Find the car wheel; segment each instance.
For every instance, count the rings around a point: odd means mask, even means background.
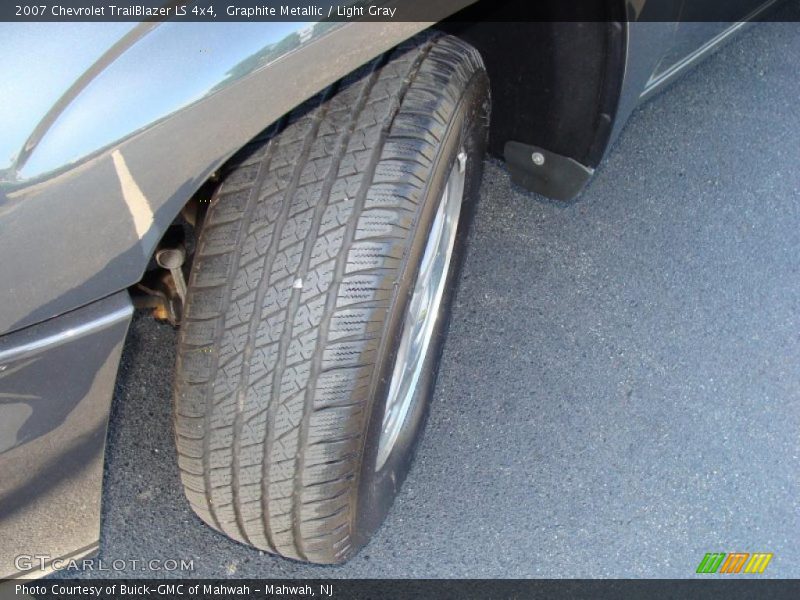
[[[175,388],[175,429],[180,471],[187,498],[201,520],[239,541],[282,556],[318,563],[340,563],[358,550],[382,522],[407,472],[431,395],[452,282],[453,251],[462,205],[477,193],[486,141],[489,112],[489,83],[479,53],[456,38],[428,32],[385,54],[304,104],[236,156],[210,204],[197,244],[179,340]]]

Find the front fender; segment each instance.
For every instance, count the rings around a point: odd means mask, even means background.
[[[52,317],[128,287],[140,279],[160,238],[190,197],[224,161],[272,122],[347,73],[426,27],[431,23],[355,23],[319,25],[300,23],[164,23],[128,33],[129,39],[112,47],[60,98],[29,138],[10,167],[0,171],[0,281],[0,335]],[[451,13],[468,2],[454,0]]]

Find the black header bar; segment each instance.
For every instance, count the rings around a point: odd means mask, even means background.
[[[0,22],[133,22],[153,20],[168,20],[180,22],[287,22],[346,22],[355,21],[416,22],[439,21],[443,19],[466,22],[485,21],[505,22],[668,21],[729,22],[745,20],[800,21],[800,0],[688,0],[687,4],[679,0],[648,0],[644,3],[624,0],[197,0],[4,0],[0,5]]]

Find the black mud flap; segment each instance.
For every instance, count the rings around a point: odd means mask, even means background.
[[[557,200],[572,200],[577,196],[594,173],[594,169],[587,167],[572,159],[535,146],[509,140],[504,146],[504,156],[509,168],[513,182],[527,189]]]

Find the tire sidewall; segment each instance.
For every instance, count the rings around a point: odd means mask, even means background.
[[[365,544],[384,519],[408,472],[425,422],[435,382],[462,253],[465,235],[480,182],[483,157],[487,140],[489,83],[485,71],[477,70],[470,78],[452,115],[425,188],[404,267],[387,319],[384,337],[383,351],[379,357],[375,374],[373,400],[367,415],[367,428],[362,456],[354,515],[352,554]],[[408,303],[411,298],[419,267],[441,196],[461,148],[467,153],[465,186],[457,236],[437,320],[427,353],[414,400],[399,436],[384,466],[377,473],[375,469],[386,403]]]

